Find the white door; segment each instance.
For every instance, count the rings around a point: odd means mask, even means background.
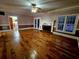
[[[40,27],[40,19],[35,19],[34,22],[34,27],[35,29],[39,29]]]

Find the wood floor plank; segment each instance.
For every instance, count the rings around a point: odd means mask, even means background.
[[[43,31],[29,29],[27,30],[13,31],[5,32],[5,35],[1,37],[0,38],[0,59],[79,59],[79,49],[77,43],[77,41],[72,39],[56,35]]]

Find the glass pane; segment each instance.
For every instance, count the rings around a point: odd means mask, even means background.
[[[36,18],[35,20],[35,29],[36,27]]]
[[[67,16],[65,28],[65,31],[69,32],[73,32],[74,28],[74,27],[76,16]]]
[[[39,27],[40,20],[38,18],[38,29]]]
[[[63,30],[65,18],[65,16],[62,16],[58,17],[58,28],[56,29],[60,30]]]

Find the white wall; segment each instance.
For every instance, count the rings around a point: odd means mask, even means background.
[[[8,16],[17,16],[18,18],[18,23],[21,25],[33,25],[33,17],[31,16],[18,14],[9,13],[5,13],[5,15],[4,16],[0,15],[0,26],[4,25],[6,25],[4,26],[9,25],[8,22]]]
[[[44,25],[50,25],[51,27],[52,23],[52,20],[49,16],[45,15],[46,16],[36,17],[34,18],[36,19],[40,19],[40,28],[38,29],[42,30],[42,25],[46,24]]]
[[[33,25],[33,18],[28,16],[19,16],[18,23],[20,25]]]
[[[3,16],[4,15],[0,15],[0,26],[4,25],[4,26],[8,25],[8,19],[7,15]]]

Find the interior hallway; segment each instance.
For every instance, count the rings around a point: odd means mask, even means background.
[[[77,41],[75,40],[60,36],[54,35],[51,33],[46,32],[42,31],[35,30],[29,29],[31,30],[20,30],[20,32],[16,31],[12,31],[11,33],[11,31],[7,32],[4,33],[6,34],[2,37],[0,37],[0,59],[79,59],[79,51],[78,53],[79,49],[77,43]]]

